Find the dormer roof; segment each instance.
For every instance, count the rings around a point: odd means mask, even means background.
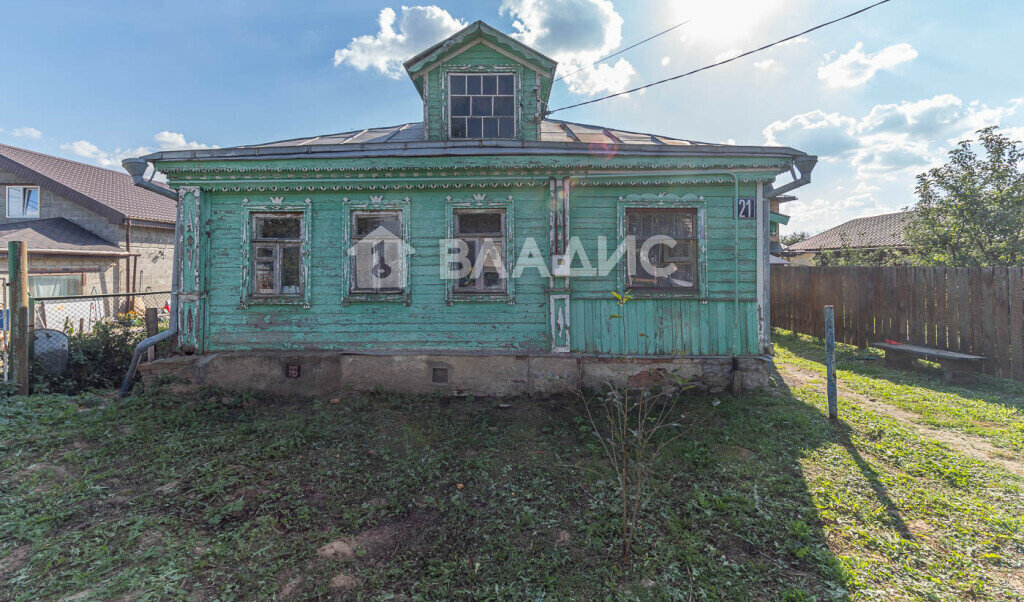
[[[477,44],[483,44],[536,72],[541,76],[541,97],[545,105],[551,90],[557,62],[479,20],[418,54],[404,63],[405,68],[422,98],[424,93],[424,75],[437,65]]]

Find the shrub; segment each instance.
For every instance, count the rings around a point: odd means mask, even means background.
[[[87,332],[75,332],[70,326],[65,330],[69,337],[68,364],[63,374],[54,375],[45,373],[37,362],[33,364],[31,371],[31,384],[33,392],[77,393],[84,390],[115,387],[119,385],[129,367],[134,349],[145,337],[145,330],[133,324],[131,320],[98,322]]]

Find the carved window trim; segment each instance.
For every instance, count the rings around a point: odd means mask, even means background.
[[[261,199],[253,200],[246,198],[242,200],[242,256],[240,294],[240,307],[245,308],[255,305],[300,305],[305,308],[309,308],[311,303],[311,283],[309,266],[311,217],[311,199],[307,198],[301,203],[285,203],[283,197],[273,197],[265,200]],[[295,214],[301,217],[301,237],[300,266],[301,288],[299,294],[279,295],[253,294],[253,284],[255,265],[254,241],[255,237],[255,217],[262,214]]]
[[[617,205],[617,221],[619,242],[624,241],[626,236],[626,209],[696,209],[697,247],[697,288],[676,290],[647,288],[631,290],[633,297],[639,299],[698,299],[705,302],[708,298],[707,269],[706,201],[703,197],[690,193],[680,196],[667,193],[620,196]],[[628,285],[627,262],[628,258],[624,256],[619,263],[617,271],[618,290],[625,291]]]
[[[412,284],[410,274],[412,266],[410,236],[411,202],[408,196],[402,199],[386,199],[375,195],[362,199],[343,198],[343,211],[342,246],[344,257],[342,264],[343,279],[342,304],[347,305],[352,303],[369,302],[401,303],[408,306],[411,302]],[[352,229],[354,216],[374,212],[400,214],[402,238],[405,255],[402,292],[366,292],[354,290],[354,274],[351,267],[352,263],[348,252],[352,245]]]
[[[468,198],[459,198],[447,197],[446,210],[447,239],[455,240],[455,212],[465,210],[500,210],[504,212],[505,247],[504,258],[504,265],[506,272],[506,289],[502,292],[481,292],[477,293],[455,292],[456,281],[450,277],[445,280],[446,301],[449,306],[455,303],[507,303],[511,305],[515,303],[516,280],[513,276],[516,251],[514,220],[514,199],[512,195],[498,199],[488,199],[485,193],[477,193]],[[448,265],[446,258],[441,257],[442,270]]]

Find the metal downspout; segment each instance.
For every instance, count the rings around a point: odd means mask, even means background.
[[[134,352],[131,363],[120,390],[120,395],[123,399],[128,396],[134,383],[134,378],[142,356],[146,350],[162,341],[177,335],[178,331],[178,296],[180,276],[181,226],[180,204],[177,193],[169,189],[157,186],[144,179],[144,174],[148,163],[142,159],[126,159],[121,163],[133,178],[135,185],[176,200],[174,239],[172,259],[172,275],[171,292],[169,308],[169,325],[166,330],[144,340],[138,344]]]

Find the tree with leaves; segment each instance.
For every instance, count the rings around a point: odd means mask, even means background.
[[[908,240],[919,263],[926,265],[969,266],[1016,266],[1024,263],[1024,176],[1021,165],[1024,153],[1021,142],[1012,140],[999,132],[997,126],[977,130],[978,140],[963,140],[949,153],[948,163],[918,176],[916,190],[919,201],[907,228]]]
[[[781,236],[780,241],[783,245],[788,246],[792,245],[807,239],[811,236],[809,233],[805,231],[788,233]]]

